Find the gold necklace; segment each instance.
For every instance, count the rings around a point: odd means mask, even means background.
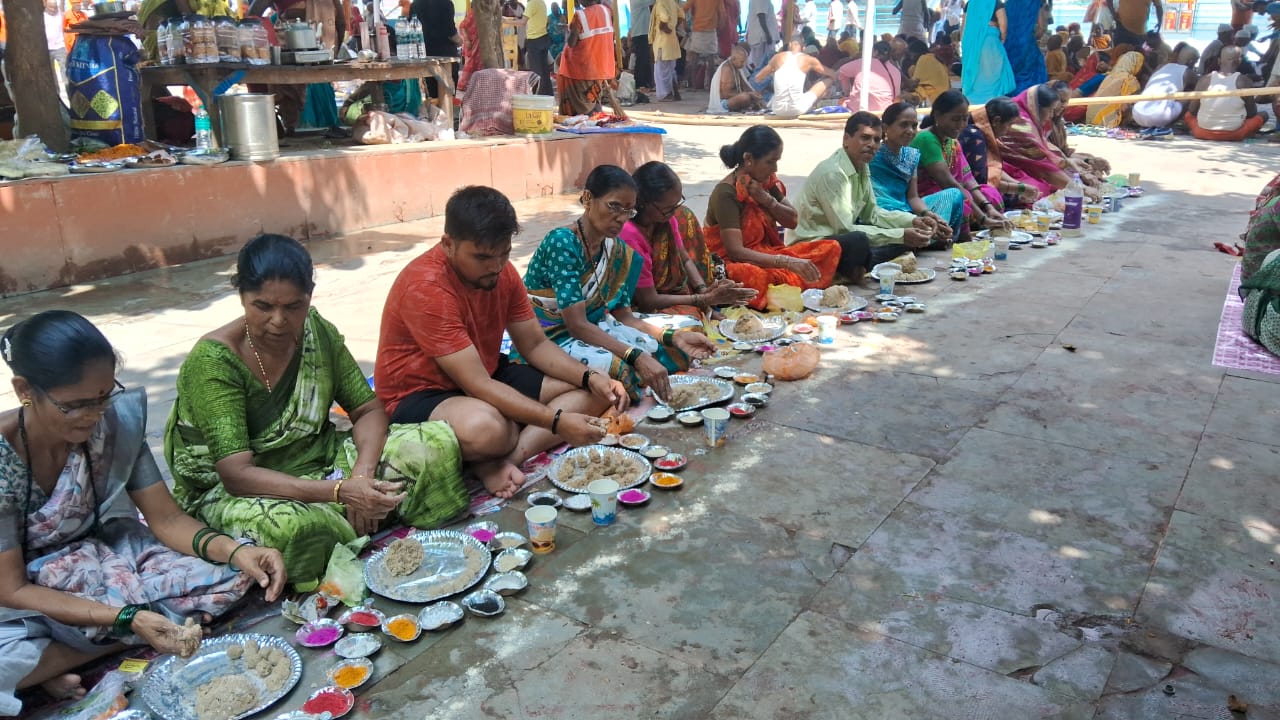
[[[263,380],[269,394],[272,392],[272,386],[264,365],[258,352],[252,340],[248,324],[246,321],[245,326],[245,335],[246,339],[259,367]]]

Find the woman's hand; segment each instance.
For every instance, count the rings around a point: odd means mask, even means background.
[[[759,205],[767,209],[776,199],[758,182],[753,178],[748,179],[747,189],[748,195]]]
[[[707,336],[700,332],[692,331],[684,331],[673,334],[672,345],[691,359],[700,360],[710,357],[716,353],[716,346]]]
[[[912,227],[904,229],[903,239],[904,243],[908,248],[915,249],[923,248],[928,246],[932,240],[932,236]]]
[[[643,385],[652,389],[659,400],[664,402],[670,397],[670,386],[668,372],[664,366],[654,357],[648,353],[642,353],[633,366],[640,378]]]
[[[601,419],[580,413],[572,412],[563,412],[556,426],[556,434],[566,442],[575,447],[579,447],[598,443],[607,433],[607,422]],[[624,390],[623,397],[627,398]]]
[[[935,235],[937,231],[937,220],[928,214],[924,215],[918,216],[912,221],[912,227],[931,236]]]
[[[273,602],[279,597],[287,578],[282,556],[278,550],[250,545],[244,545],[234,552],[233,566],[253,578],[265,592],[265,599],[269,602]]]
[[[745,287],[740,283],[726,279],[715,281],[704,294],[705,301],[711,305],[742,305],[747,303],[757,296],[757,291],[751,288]]]
[[[954,235],[954,230],[947,222],[938,222],[934,233],[932,237],[935,241],[944,242],[950,242]]]
[[[806,259],[786,256],[780,256],[783,260],[781,268],[792,272],[796,274],[803,280],[807,282],[816,282],[821,276],[820,270],[813,262]]]
[[[1026,186],[1018,195],[1018,197],[1021,202],[1027,205],[1033,205],[1039,198],[1039,192],[1033,187]]]
[[[354,475],[343,480],[339,493],[339,501],[346,505],[350,511],[370,520],[382,520],[394,510],[405,497],[402,491],[404,483],[378,480],[365,475]]]
[[[610,405],[620,412],[626,409],[629,404],[629,398],[624,385],[620,382],[611,378],[605,374],[593,372],[589,377],[587,390],[594,396],[608,401]],[[563,425],[563,416],[560,424]]]
[[[194,655],[198,649],[203,636],[203,628],[198,625],[177,625],[161,614],[150,611],[138,611],[132,622],[132,631],[160,653],[176,654],[184,658]]]

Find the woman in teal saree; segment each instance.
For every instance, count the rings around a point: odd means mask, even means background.
[[[714,353],[714,347],[704,334],[688,329],[675,330],[652,324],[636,316],[630,309],[643,265],[638,253],[617,237],[626,221],[635,216],[636,185],[630,174],[613,165],[597,166],[587,178],[582,199],[585,211],[571,226],[551,230],[535,252],[524,277],[536,315],[549,338],[589,368],[606,373],[624,384],[633,400],[638,399],[640,386],[652,387],[661,399],[669,393],[669,373],[687,368],[690,358],[700,359]]]
[[[183,509],[218,530],[281,550],[294,587],[307,590],[323,577],[332,549],[397,521],[421,528],[437,527],[466,509],[469,500],[461,480],[459,447],[451,429],[442,422],[389,426],[387,416],[337,330],[309,305],[313,287],[311,258],[297,241],[275,234],[253,239],[240,253],[235,286],[239,289],[246,316],[200,339],[184,362],[178,377],[178,395],[166,430],[165,455],[174,476],[174,495]],[[339,431],[328,418],[335,401],[353,422],[351,431]]]

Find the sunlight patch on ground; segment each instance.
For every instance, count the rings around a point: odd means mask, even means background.
[[[1048,511],[1037,509],[1033,509],[1028,514],[1029,519],[1037,524],[1050,525],[1057,525],[1062,523],[1062,517],[1054,513]]]

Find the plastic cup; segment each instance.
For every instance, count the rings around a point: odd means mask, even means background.
[[[1089,224],[1097,224],[1100,222],[1103,209],[1101,205],[1090,205],[1086,207],[1087,219]]]
[[[706,435],[706,439],[708,447],[722,447],[725,443],[730,415],[728,411],[722,408],[709,408],[701,411]]]
[[[1011,243],[1010,238],[1006,237],[997,237],[995,240],[995,244],[994,259],[998,261],[1003,261],[1007,260],[1009,250]]]
[[[547,506],[534,506],[525,511],[528,534],[533,552],[538,553],[549,553],[555,549],[555,537],[558,513],[556,508]]]
[[[891,295],[894,293],[895,283],[900,271],[892,268],[886,268],[880,270],[877,274],[879,278],[880,288],[880,294]]]
[[[1049,215],[1044,213],[1038,213],[1034,215],[1036,231],[1040,233],[1047,233],[1050,229],[1051,223],[1051,219]]]
[[[616,496],[620,488],[619,484],[614,480],[606,478],[591,482],[587,487],[588,492],[591,498],[592,517],[593,523],[599,526],[606,526],[611,525],[616,521],[617,503]]]
[[[839,320],[834,316],[825,315],[817,317],[818,331],[818,343],[829,344],[834,343],[835,337],[835,330]]]
[[[1128,174],[1128,185],[1131,187],[1136,187],[1140,186],[1140,172],[1132,172]]]

